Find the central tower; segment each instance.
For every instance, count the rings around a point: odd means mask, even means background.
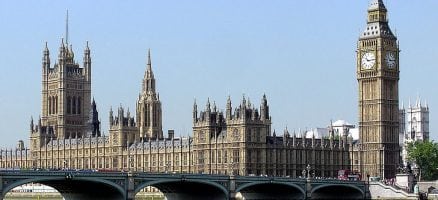
[[[152,71],[151,63],[150,50],[148,50],[148,55],[147,68],[144,77],[142,85],[142,90],[139,96],[137,103],[137,121],[140,133],[140,137],[144,138],[153,139],[163,139],[162,124],[162,118],[161,103],[159,99],[159,95],[155,92],[155,80],[154,75]]]
[[[396,37],[389,28],[387,17],[387,10],[382,0],[372,0],[368,9],[368,16],[366,29],[361,35],[358,41],[357,48],[357,75],[359,90],[359,130],[362,154],[360,164],[361,172],[365,175],[376,176],[384,178],[391,178],[395,177],[396,169],[399,164],[399,138],[398,132],[399,126],[398,109],[399,53],[399,49]]]

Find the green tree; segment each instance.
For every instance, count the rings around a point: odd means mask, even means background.
[[[408,144],[407,148],[408,156],[408,160],[417,164],[420,169],[422,179],[428,180],[432,180],[437,178],[438,172],[437,174],[438,162],[438,144],[433,141],[416,141]]]

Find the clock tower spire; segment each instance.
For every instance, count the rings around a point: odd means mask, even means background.
[[[387,15],[387,10],[382,0],[371,0],[368,11],[366,28],[359,38],[357,45],[357,75],[359,91],[359,127],[360,141],[363,153],[361,157],[360,167],[362,174],[367,175],[385,178],[391,178],[395,177],[397,165],[399,164],[399,155],[398,132],[399,128],[398,115],[398,103],[399,61],[399,49],[396,36],[393,34],[388,24]]]

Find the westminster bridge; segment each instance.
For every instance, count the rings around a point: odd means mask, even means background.
[[[32,171],[0,171],[0,190],[3,198],[8,191],[18,186],[29,183],[39,183],[53,187],[60,192],[64,199],[69,200],[77,199],[84,200],[95,200],[99,199],[106,200],[133,200],[139,191],[148,186],[152,186],[158,188],[164,195],[168,199],[209,199],[213,200],[220,199],[364,199],[368,197],[367,190],[367,183],[359,181],[344,181],[332,179],[298,178],[254,176],[240,176],[196,174],[152,173],[114,172],[70,171]]]

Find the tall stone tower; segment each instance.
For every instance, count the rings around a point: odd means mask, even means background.
[[[406,137],[408,141],[421,141],[428,140],[429,138],[429,108],[426,102],[422,104],[420,99],[418,99],[414,105],[409,104],[409,108],[407,110],[407,118],[408,122],[407,129],[407,133]]]
[[[81,137],[86,134],[90,110],[91,100],[91,57],[88,41],[84,51],[83,64],[81,68],[78,63],[74,61],[74,54],[71,45],[69,46],[62,41],[59,50],[57,61],[52,68],[47,44],[43,53],[42,70],[42,103],[41,126],[42,130],[39,134],[45,134],[50,138],[57,138],[61,139],[70,138]]]
[[[161,103],[159,99],[159,95],[156,93],[155,86],[155,80],[154,75],[152,71],[151,63],[150,50],[148,50],[148,55],[147,68],[144,77],[142,85],[142,90],[139,96],[137,103],[137,121],[140,133],[140,138],[157,139],[155,138],[161,139],[163,138],[162,123],[162,116]]]
[[[396,169],[399,164],[399,109],[398,101],[399,97],[398,92],[399,70],[399,49],[396,36],[392,33],[388,24],[387,15],[387,10],[382,0],[372,0],[368,9],[368,16],[366,29],[361,35],[357,44],[357,75],[359,90],[359,129],[362,154],[360,166],[361,170],[364,175],[377,176],[387,178],[395,177]]]

